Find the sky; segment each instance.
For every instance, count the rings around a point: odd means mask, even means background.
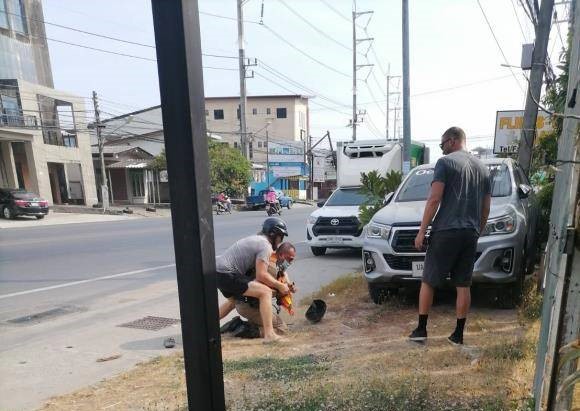
[[[517,66],[520,62],[522,44],[533,41],[533,27],[517,0],[410,0],[410,56],[411,134],[413,139],[427,143],[437,158],[439,150],[437,144],[443,131],[453,125],[466,129],[469,148],[493,146],[496,111],[523,109],[527,83],[521,69],[501,67],[506,63]],[[295,93],[309,95],[311,135],[316,139],[328,130],[334,140],[350,140],[352,131],[348,126],[352,111],[352,0],[247,0],[244,5],[246,57],[259,59],[252,78],[247,80],[248,95]],[[154,44],[151,4],[149,0],[43,0],[45,21],[134,42],[140,44],[126,44],[47,25],[48,38],[145,58],[149,60],[120,56],[49,41],[55,88],[86,97],[88,106],[93,89],[98,92],[104,117],[125,113],[159,104],[159,89]],[[362,14],[357,20],[357,38],[374,38],[369,52],[369,42],[359,42],[357,64],[373,64],[372,68],[359,68],[357,76],[359,109],[367,111],[357,132],[359,140],[385,138],[386,73],[396,76],[402,72],[401,0],[357,0],[357,12],[373,11],[372,18]],[[203,53],[234,57],[237,51],[236,0],[199,0]],[[205,96],[224,96],[239,95],[239,82],[236,59],[205,56],[203,60]],[[552,63],[556,65],[567,30],[566,24],[553,24],[548,50]],[[390,107],[402,107],[402,98],[395,94],[390,97]],[[402,81],[392,78],[391,92],[402,91]],[[566,15],[566,6],[556,6],[561,20]],[[394,112],[390,112],[391,137],[393,133]],[[402,136],[402,121],[399,113],[399,129]]]

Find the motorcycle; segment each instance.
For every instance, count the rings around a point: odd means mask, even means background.
[[[282,213],[282,209],[278,202],[267,202],[266,204],[266,208],[267,216],[271,216],[277,214],[278,214],[280,217]]]

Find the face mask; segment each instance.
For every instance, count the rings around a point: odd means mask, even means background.
[[[285,271],[290,267],[291,263],[285,260],[278,264],[278,267],[283,271]]]

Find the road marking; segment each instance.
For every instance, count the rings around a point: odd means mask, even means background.
[[[175,267],[177,264],[169,264],[167,265],[159,266],[138,270],[131,271],[115,274],[83,280],[60,284],[52,286],[45,287],[7,294],[0,295],[0,300],[14,297],[24,295],[68,287],[110,279],[128,276],[167,268]]]

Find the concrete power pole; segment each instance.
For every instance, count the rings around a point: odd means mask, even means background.
[[[532,151],[534,142],[538,109],[536,102],[540,101],[541,92],[547,57],[547,50],[551,26],[551,22],[554,4],[554,0],[542,0],[538,16],[538,21],[534,31],[536,35],[534,48],[532,56],[532,65],[531,69],[520,141],[518,153],[518,160],[527,176],[529,174],[532,157]]]
[[[246,92],[246,67],[245,63],[244,40],[243,17],[243,0],[237,0],[237,12],[238,34],[239,56],[239,69],[240,91],[240,141],[243,155],[247,159],[249,159],[249,147],[247,139],[246,117],[245,116],[247,99]]]
[[[410,101],[410,89],[409,66],[409,19],[408,0],[402,0],[402,27],[403,71],[403,171],[402,169],[404,175],[408,174],[410,170],[411,134]]]
[[[109,199],[108,184],[105,165],[104,156],[104,141],[102,135],[102,128],[104,127],[100,122],[100,112],[97,93],[93,90],[92,97],[94,108],[94,118],[95,116],[94,124],[97,137],[99,154],[101,166],[101,198],[103,210],[104,212],[109,206]]]

